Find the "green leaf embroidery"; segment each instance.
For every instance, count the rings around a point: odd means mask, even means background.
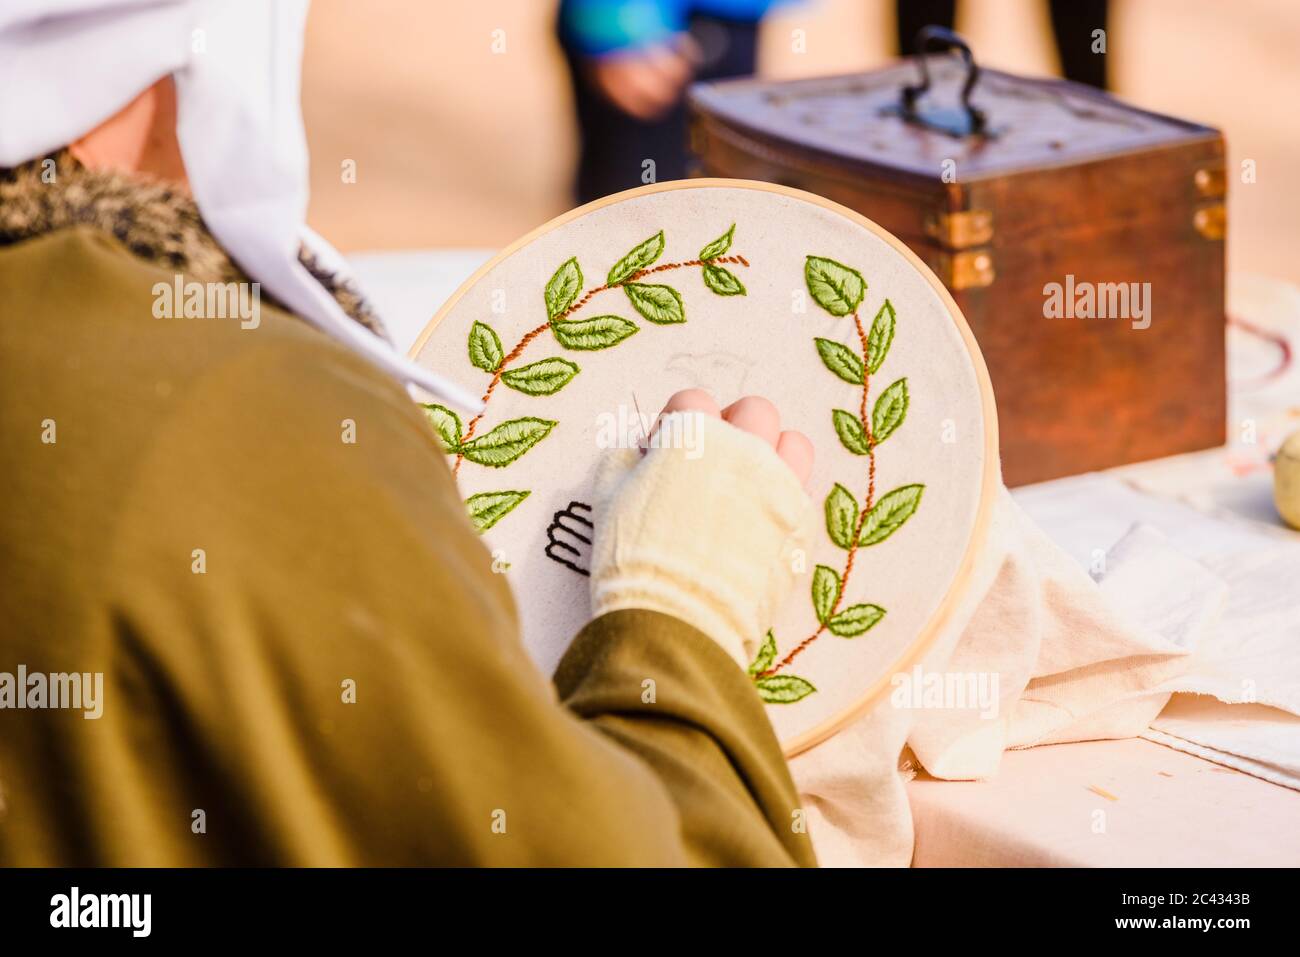
[[[676,290],[664,285],[649,285],[633,283],[627,283],[624,288],[634,308],[646,319],[657,324],[668,324],[685,322],[684,306],[681,297]]]
[[[567,312],[576,300],[583,285],[583,276],[576,257],[572,257],[559,267],[545,286],[545,297],[548,319],[553,321]]]
[[[865,294],[866,282],[858,271],[833,260],[809,255],[806,260],[805,275],[807,286],[815,301],[830,314],[838,317],[848,315],[858,308]]]
[[[470,361],[475,367],[488,372],[495,372],[504,356],[500,339],[492,328],[484,323],[475,320],[471,327],[468,339],[468,350]]]
[[[868,368],[871,374],[875,374],[883,363],[893,339],[895,328],[895,310],[887,298],[873,321],[868,337],[867,351],[868,357]]]
[[[735,229],[735,223],[733,223],[726,233],[706,245],[701,251],[698,258],[706,262],[721,256],[728,251],[732,243]]]
[[[705,264],[702,269],[703,279],[707,287],[716,294],[723,296],[746,295],[746,290],[739,278],[723,267],[710,264]]]
[[[864,428],[860,420],[855,414],[836,408],[833,412],[833,422],[835,430],[842,444],[847,450],[856,455],[867,455],[870,450],[870,444]]]
[[[607,348],[616,344],[636,333],[639,329],[633,322],[617,316],[605,315],[582,320],[558,322],[552,325],[552,330],[557,340],[565,349],[591,351]]]
[[[812,581],[812,600],[816,617],[819,622],[825,622],[839,596],[841,585],[839,575],[832,569],[823,565],[816,565]]]
[[[874,405],[872,417],[874,440],[878,444],[888,438],[904,420],[907,411],[909,400],[906,378],[902,378],[893,383],[883,392]]]
[[[859,538],[859,546],[870,546],[885,540],[907,521],[918,507],[925,486],[921,484],[911,484],[891,491],[883,496],[865,517]]]
[[[852,545],[858,514],[858,508],[855,498],[841,485],[836,483],[825,501],[825,513],[828,535],[836,545],[847,550]]]
[[[432,403],[422,404],[426,417],[434,428],[448,452],[454,452],[458,450],[463,429],[461,420],[455,412],[441,405]]]
[[[558,424],[554,421],[528,417],[506,421],[485,434],[461,445],[461,453],[468,459],[477,464],[493,467],[504,467],[520,457],[542,439]]]
[[[872,627],[884,617],[886,611],[875,604],[859,604],[848,608],[826,621],[827,628],[831,633],[841,637],[849,638],[858,636]]]
[[[572,379],[580,370],[578,365],[566,359],[560,358],[549,358],[503,373],[500,380],[511,388],[535,396],[549,395],[558,391]]]
[[[663,253],[665,243],[663,230],[656,234],[635,247],[614,265],[608,274],[607,285],[617,286],[641,270],[646,268],[656,261]]]
[[[862,385],[864,380],[864,372],[861,359],[839,342],[816,337],[815,342],[817,350],[827,368],[843,380],[853,385]]]
[[[777,652],[777,648],[773,632],[770,628],[754,660],[748,668],[748,675],[755,676],[769,669],[774,662]]]
[[[530,495],[530,491],[501,491],[473,494],[466,501],[471,520],[480,532],[488,530]]]
[[[756,679],[754,683],[762,701],[769,704],[786,704],[796,702],[816,691],[815,687],[805,679],[796,676],[778,674]]]

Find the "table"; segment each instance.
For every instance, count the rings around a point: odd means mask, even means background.
[[[913,866],[999,866],[1008,867],[1079,866],[1150,867],[1294,866],[1300,863],[1300,793],[1142,739],[1052,745],[1005,753],[999,775],[989,782],[947,782],[920,773],[908,786],[915,831]]]

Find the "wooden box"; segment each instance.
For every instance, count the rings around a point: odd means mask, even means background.
[[[783,82],[745,80],[696,85],[691,92],[691,143],[699,175],[763,180],[805,189],[851,207],[888,229],[918,253],[950,289],[973,329],[988,365],[998,405],[1005,481],[1016,485],[1224,444],[1226,411],[1224,278],[1225,140],[1213,129],[1139,110],[1082,85],[980,70],[966,109],[960,92],[972,73],[954,58],[911,58],[866,74]],[[925,66],[933,83],[907,100],[904,87],[917,87]]]

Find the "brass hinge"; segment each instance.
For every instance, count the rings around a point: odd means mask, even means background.
[[[1225,170],[1222,166],[1197,169],[1194,175],[1194,181],[1198,194],[1205,198],[1223,198],[1226,194],[1226,177]]]
[[[996,276],[992,253],[986,249],[979,249],[952,253],[942,252],[934,255],[931,261],[931,266],[942,282],[952,291],[957,291],[972,288],[986,287],[992,284]]]
[[[928,215],[924,224],[926,234],[947,249],[960,250],[989,243],[993,236],[992,210],[974,209],[949,213],[939,212]]]
[[[1226,234],[1226,206],[1222,203],[1216,203],[1197,210],[1194,215],[1193,222],[1194,227],[1201,236],[1209,240],[1223,240]]]

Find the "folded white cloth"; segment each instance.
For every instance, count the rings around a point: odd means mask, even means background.
[[[1215,523],[1190,509],[1142,496],[1113,480],[1087,476],[1041,495],[1039,512],[1071,516],[1054,529],[1069,551],[1048,536],[1005,490],[997,502],[992,533],[966,613],[931,652],[917,676],[940,679],[987,694],[952,700],[939,689],[925,707],[908,711],[885,701],[858,723],[791,762],[810,820],[810,831],[822,864],[904,866],[911,862],[912,832],[899,756],[905,745],[930,775],[948,779],[986,779],[996,773],[1004,749],[1073,741],[1143,736],[1300,788],[1300,739],[1285,716],[1260,721],[1261,713],[1242,714],[1250,731],[1244,739],[1236,721],[1205,722],[1202,714],[1183,715],[1163,728],[1157,718],[1174,692],[1199,692],[1226,701],[1260,702],[1300,713],[1300,656],[1284,651],[1300,624],[1295,596],[1284,595],[1276,574],[1300,558],[1300,547],[1287,542],[1262,551],[1259,538],[1237,529],[1205,532],[1214,542],[1199,549],[1187,530],[1198,521]],[[1111,548],[1117,521],[1127,521],[1128,531]],[[1160,528],[1131,522],[1155,514]],[[1105,520],[1089,521],[1088,511],[1098,509]]]
[[[1160,543],[1156,532],[1139,526],[1098,562],[1100,586],[1012,503],[1007,507],[1016,530],[992,590],[978,608],[944,670],[961,674],[996,672],[1001,704],[994,718],[968,709],[929,709],[918,714],[909,743],[928,773],[946,779],[983,779],[995,774],[1003,749],[1073,741],[1137,736],[1168,701],[1169,692],[1159,690],[1165,681],[1187,670],[1187,655],[1225,600],[1226,586],[1208,571]],[[1143,614],[1143,600],[1157,602]],[[1138,627],[1140,620],[1157,627]]]
[[[912,823],[905,789],[906,773],[899,770],[899,758],[913,726],[915,712],[885,701],[826,741],[792,759],[790,766],[808,818],[809,833],[822,866],[907,866],[912,854]],[[924,674],[939,671],[952,655],[966,626],[998,578],[1003,558],[1013,546],[1021,529],[1019,511],[1004,489],[996,502],[983,558],[974,570],[969,591],[951,617],[949,629],[938,637],[919,665]]]
[[[1227,704],[1209,695],[1176,694],[1150,727],[1141,734],[1143,738],[1234,768],[1283,786],[1300,790],[1300,716],[1276,708],[1255,704]]]
[[[1191,584],[1183,591],[1191,605],[1207,571],[1226,585],[1226,602],[1219,608],[1213,627],[1206,627],[1191,649],[1186,670],[1163,684],[1159,690],[1210,696],[1225,704],[1261,704],[1300,716],[1300,589],[1300,534],[1281,527],[1275,520],[1245,521],[1239,515],[1259,513],[1249,498],[1233,513],[1220,508],[1211,512],[1143,493],[1114,478],[1085,476],[1017,492],[1017,499],[1077,561],[1086,561],[1088,544],[1096,535],[1113,535],[1121,525],[1138,519],[1159,532],[1141,539],[1153,547],[1149,561],[1154,570],[1173,560],[1190,569]],[[1228,737],[1244,727],[1245,709],[1229,722],[1211,719],[1207,702],[1204,717],[1180,722],[1178,734],[1201,734],[1193,729],[1204,727],[1203,744],[1244,758],[1256,753],[1252,732],[1235,751]],[[1172,583],[1144,588],[1128,612],[1135,620],[1144,622],[1160,593],[1178,597],[1176,575]],[[1300,764],[1300,735],[1285,734],[1274,738]],[[1252,483],[1252,496],[1268,501],[1268,483]],[[1097,516],[1091,524],[1071,518],[1085,512]],[[1167,709],[1152,725],[1159,730],[1170,713]],[[1299,776],[1288,779],[1288,786],[1300,787]],[[1267,712],[1249,709],[1249,715],[1263,717]]]

